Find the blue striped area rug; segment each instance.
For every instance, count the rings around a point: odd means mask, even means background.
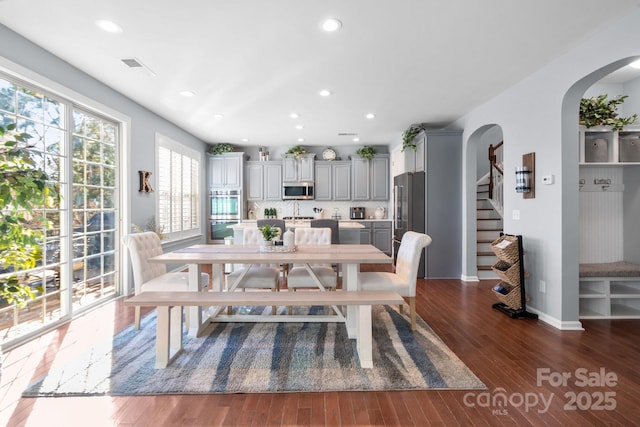
[[[49,373],[30,385],[23,393],[24,397],[96,395],[137,395],[336,391],[369,390],[483,389],[487,388],[419,317],[416,332],[410,332],[408,317],[389,306],[375,306],[373,310],[373,369],[360,369],[355,340],[348,339],[344,323],[216,323],[208,336],[197,338],[184,337],[184,351],[167,369],[155,369],[155,311],[143,318],[141,330],[137,331],[131,325],[116,335],[113,341],[92,347],[85,356]],[[256,309],[270,314],[270,307]],[[318,312],[322,308],[310,308]]]

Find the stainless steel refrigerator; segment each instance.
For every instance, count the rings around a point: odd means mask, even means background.
[[[394,248],[394,258],[397,254],[401,240],[405,232],[410,231],[425,233],[425,172],[408,172],[394,177],[394,212],[393,216],[394,224],[393,242]],[[419,278],[425,277],[425,253],[423,252],[418,272]]]

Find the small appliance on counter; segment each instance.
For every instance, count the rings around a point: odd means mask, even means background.
[[[363,207],[351,207],[350,210],[350,218],[353,220],[361,219],[365,219],[365,208]]]

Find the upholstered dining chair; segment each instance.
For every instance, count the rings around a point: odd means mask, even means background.
[[[254,265],[241,265],[239,269],[234,268],[233,272],[227,275],[227,289],[229,289],[237,283],[236,288],[244,290],[248,288],[255,289],[268,289],[275,291],[279,291],[279,282],[280,270],[279,266],[265,265]],[[257,227],[248,227],[243,229],[243,245],[260,245],[263,239],[261,232]],[[275,305],[272,309],[272,314],[277,314]],[[231,306],[227,309],[231,312]]]
[[[403,235],[398,252],[394,273],[388,272],[361,272],[358,276],[361,290],[373,291],[392,290],[409,299],[411,326],[411,330],[414,331],[416,327],[416,314],[415,303],[417,274],[421,256],[423,249],[429,245],[432,240],[430,236],[425,234],[409,231]]]
[[[134,281],[134,292],[136,295],[142,292],[165,291],[185,291],[189,290],[188,283],[188,272],[167,272],[165,263],[152,263],[147,259],[163,254],[160,238],[155,232],[150,231],[148,232],[138,233],[126,235],[122,237],[122,241],[128,250],[132,265]],[[203,289],[209,286],[209,275],[206,273],[201,273],[200,282],[200,287]],[[135,328],[140,329],[140,306],[135,306]]]
[[[309,222],[312,228],[331,228],[331,244],[339,244],[340,241],[339,236],[339,224],[337,220],[331,219],[313,219]]]
[[[331,245],[331,228],[316,228],[300,227],[295,229],[295,246]],[[304,265],[295,264],[289,268],[287,276],[287,288],[294,291],[299,288],[319,288],[312,278]],[[330,264],[312,264],[310,267],[323,284],[325,288],[331,289],[335,289],[337,285],[337,276],[333,268]]]

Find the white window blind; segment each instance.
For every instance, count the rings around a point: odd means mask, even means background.
[[[169,138],[158,134],[156,138],[156,167],[158,179],[157,198],[157,212],[158,224],[169,239],[174,240],[185,238],[200,234],[200,169],[201,153],[191,149]]]

